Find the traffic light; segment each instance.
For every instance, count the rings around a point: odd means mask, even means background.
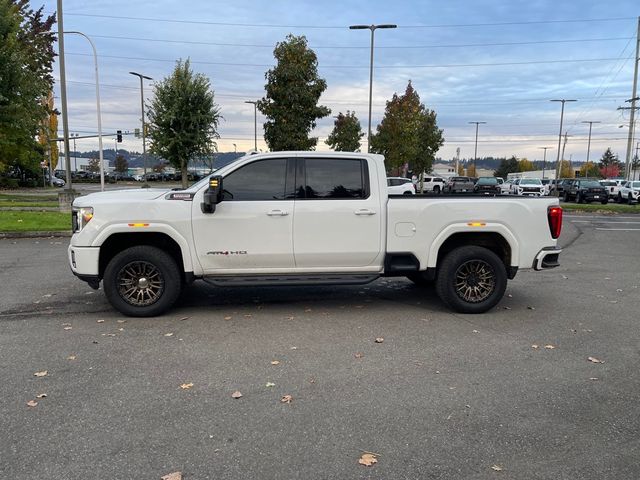
[[[117,142],[120,143],[122,142],[122,132],[121,130],[117,130]]]

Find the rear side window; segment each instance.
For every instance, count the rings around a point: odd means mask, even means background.
[[[338,159],[306,158],[305,163],[305,185],[303,186],[299,183],[298,190],[304,188],[304,198],[309,199],[362,199],[368,197],[368,174],[365,160],[356,159]],[[303,197],[299,194],[297,198]]]
[[[282,158],[257,161],[244,166],[226,176],[223,181],[224,195],[224,200],[239,201],[274,200],[280,200],[285,199],[285,190],[287,171],[287,159]]]

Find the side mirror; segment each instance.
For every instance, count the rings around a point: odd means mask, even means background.
[[[204,192],[203,203],[201,203],[201,212],[210,214],[215,212],[216,205],[222,201],[223,197],[223,180],[222,176],[212,176],[209,180],[209,188]]]

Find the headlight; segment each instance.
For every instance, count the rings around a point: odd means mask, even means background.
[[[77,208],[73,208],[72,213],[72,222],[73,232],[77,232],[83,229],[93,217],[93,207],[79,207]]]

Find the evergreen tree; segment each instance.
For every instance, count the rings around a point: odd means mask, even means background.
[[[340,112],[334,122],[334,128],[325,143],[336,151],[356,152],[360,151],[360,139],[365,135],[362,131],[360,123],[354,112],[347,111],[346,115]]]
[[[177,169],[181,169],[183,189],[187,187],[188,177],[187,169],[189,161],[198,155],[210,154],[216,149],[215,138],[219,138],[217,130],[220,117],[219,108],[214,101],[214,94],[208,78],[202,74],[192,72],[189,60],[183,61],[179,60],[171,75],[154,86],[154,97],[148,109],[149,127],[149,136],[151,140],[151,152],[167,160]]]
[[[317,119],[327,116],[331,113],[329,108],[318,105],[319,98],[327,87],[326,81],[318,76],[316,53],[309,48],[305,37],[289,34],[283,42],[277,43],[273,53],[278,64],[264,75],[267,81],[265,86],[266,94],[257,104],[257,108],[268,118],[264,125],[266,143],[272,151],[295,150],[313,150],[317,144],[317,137],[309,137],[310,132],[315,128]]]
[[[613,154],[610,147],[608,147],[601,158],[599,162],[600,173],[603,178],[617,177],[620,173],[620,163],[617,155]]]
[[[502,159],[498,168],[494,172],[494,177],[500,177],[506,179],[509,173],[514,173],[519,172],[519,164],[517,159],[514,155],[508,159]]]
[[[128,170],[128,162],[123,155],[118,154],[115,159],[115,163],[114,167],[115,171],[121,173],[126,173]]]

